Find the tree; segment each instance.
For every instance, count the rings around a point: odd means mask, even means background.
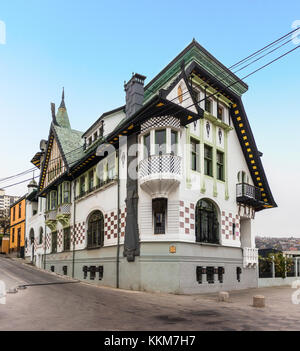
[[[0,233],[2,232],[4,234],[9,234],[10,221],[9,212],[6,210],[0,210]]]
[[[279,252],[277,253],[270,253],[266,258],[260,257],[260,261],[271,264],[274,263],[275,271],[280,277],[285,278],[287,274],[287,272],[290,272],[294,264],[293,259],[287,257],[282,254],[284,253]]]

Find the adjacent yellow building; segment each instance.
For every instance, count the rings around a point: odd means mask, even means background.
[[[17,253],[18,257],[24,257],[25,235],[25,229],[26,207],[26,199],[24,195],[23,197],[13,204],[10,209],[10,244],[9,242],[10,253],[15,252]]]

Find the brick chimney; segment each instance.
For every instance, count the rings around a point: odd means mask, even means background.
[[[124,84],[124,88],[126,93],[126,118],[129,118],[131,116],[138,110],[142,107],[144,98],[144,81],[146,77],[136,73],[131,76],[133,77],[128,81],[128,82]]]

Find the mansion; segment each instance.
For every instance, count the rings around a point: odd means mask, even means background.
[[[38,151],[30,161],[40,170],[40,181],[30,183],[26,203],[26,227],[25,256],[40,268],[100,285],[136,290],[186,294],[256,287],[258,258],[253,227],[256,212],[277,206],[273,198],[261,160],[262,154],[257,148],[241,98],[249,87],[194,40],[186,48],[145,86],[145,76],[135,73],[125,85],[125,105],[104,113],[84,132],[72,129],[65,102],[64,91],[58,111],[51,103],[52,119],[47,140],[42,140]]]

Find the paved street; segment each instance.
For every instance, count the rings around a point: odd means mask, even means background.
[[[73,282],[69,279],[61,278],[54,274],[44,272],[35,268],[7,258],[0,257],[0,279],[6,283],[8,289],[21,284],[57,283],[65,282],[66,284],[37,285],[29,287],[14,294],[7,294],[6,305],[0,304],[0,330],[300,330],[300,305],[291,304],[291,296],[296,290],[286,287],[252,289],[230,293],[231,302],[216,302],[216,294],[211,294],[192,296],[185,296],[162,294],[155,294],[96,287],[83,283]],[[266,308],[259,309],[251,307],[251,297],[256,294],[262,294],[266,296]]]

